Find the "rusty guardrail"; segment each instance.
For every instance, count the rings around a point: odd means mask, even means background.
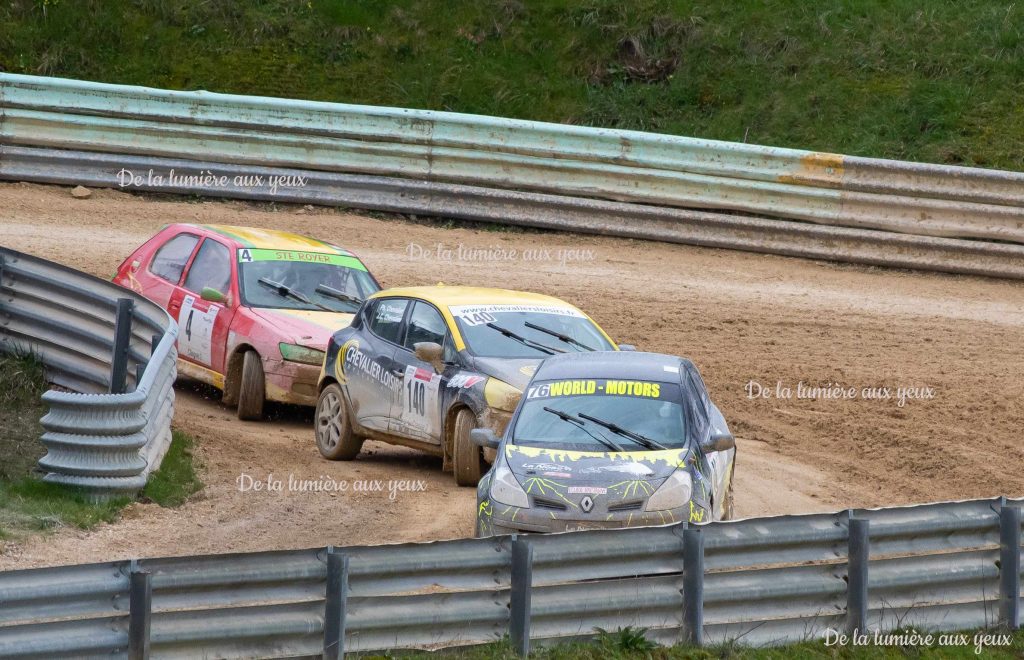
[[[0,73],[0,178],[348,206],[518,224],[870,264],[1018,278],[1024,277],[1024,173],[881,160],[663,135],[438,112],[155,89]]]

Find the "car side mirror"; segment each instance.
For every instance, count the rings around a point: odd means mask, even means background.
[[[432,364],[436,372],[440,373],[444,371],[444,364],[442,359],[443,349],[441,345],[434,342],[422,342],[414,344],[414,353],[417,359]]]
[[[489,428],[475,428],[470,431],[470,438],[474,445],[484,448],[498,449],[500,442],[493,430]]]
[[[619,351],[635,352],[637,350],[635,345],[629,344],[618,344]]]
[[[220,291],[211,287],[204,287],[201,291],[200,296],[203,300],[216,303],[226,304],[228,296]]]
[[[710,436],[702,445],[702,449],[706,452],[711,452],[726,451],[735,448],[736,444],[734,436],[727,430],[723,430],[713,427]]]

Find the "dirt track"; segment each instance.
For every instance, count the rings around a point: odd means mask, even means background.
[[[713,395],[740,439],[737,479],[739,515],[749,516],[1024,493],[1024,442],[1019,435],[1024,423],[1024,284],[977,278],[891,271],[630,240],[533,232],[487,232],[357,216],[329,210],[275,209],[230,202],[184,202],[97,190],[89,200],[72,199],[66,188],[0,183],[0,244],[104,276],[161,225],[173,222],[225,223],[288,229],[331,240],[358,252],[384,284],[473,284],[534,290],[559,296],[584,308],[617,339],[645,349],[689,356],[699,365]],[[85,533],[69,529],[2,551],[0,569],[143,556],[440,539],[470,534],[474,491],[456,488],[435,459],[378,443],[367,443],[367,453],[351,464],[322,462],[314,448],[308,410],[282,409],[270,422],[241,423],[199,388],[179,386],[176,425],[198,437],[205,492],[177,510],[136,503],[119,522]],[[238,492],[242,472],[256,478],[366,480],[421,480],[426,492],[329,494]],[[863,388],[932,388],[933,398],[898,401],[865,398]],[[855,399],[799,399],[797,385],[856,387]],[[516,257],[489,262],[459,260],[458,246],[520,251]],[[752,399],[744,388],[752,380],[770,388],[773,397]],[[792,399],[774,396],[778,381],[792,389]],[[562,249],[578,251],[567,264],[558,261]]]

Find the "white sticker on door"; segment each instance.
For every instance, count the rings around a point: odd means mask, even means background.
[[[408,365],[404,377],[402,395],[402,406],[400,419],[404,427],[432,438],[439,437],[440,426],[439,419],[438,394],[441,376],[433,371]]]
[[[213,304],[208,304],[208,309],[202,310],[195,307],[196,300],[194,296],[185,296],[178,319],[179,329],[178,351],[180,355],[210,366],[212,362],[212,337],[214,325],[220,307]]]

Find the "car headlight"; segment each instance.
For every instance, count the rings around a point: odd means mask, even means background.
[[[679,508],[687,504],[692,497],[692,480],[689,472],[683,469],[677,469],[655,492],[648,500],[645,507],[645,511],[661,511]]]
[[[508,412],[513,412],[518,404],[522,396],[522,391],[502,381],[495,378],[489,378],[486,383],[484,389],[484,395],[487,405],[491,408]]]
[[[284,360],[306,364],[317,365],[322,365],[326,352],[315,349],[299,345],[286,343],[280,343],[279,347]]]
[[[520,508],[530,508],[529,499],[504,459],[500,459],[495,468],[495,472],[490,485],[490,500],[503,504]]]

